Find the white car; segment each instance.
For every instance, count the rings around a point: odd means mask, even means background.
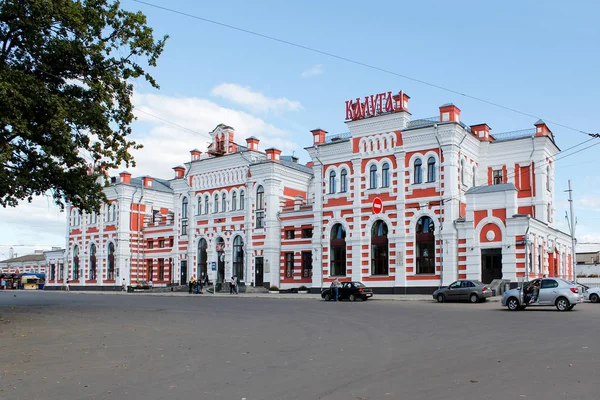
[[[596,287],[598,288],[589,288],[584,292],[584,296],[585,300],[588,300],[593,303],[597,303],[600,302],[600,288]]]

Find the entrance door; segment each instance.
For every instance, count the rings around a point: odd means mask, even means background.
[[[481,249],[481,278],[482,282],[487,284],[491,283],[495,279],[502,279],[502,249]]]
[[[186,285],[187,283],[187,261],[181,261],[180,284],[182,285]]]
[[[224,252],[219,250],[218,255],[218,282],[222,284],[225,280],[225,259]]]
[[[256,257],[255,260],[255,286],[262,286],[264,282],[263,272],[264,270],[264,261],[263,257]]]

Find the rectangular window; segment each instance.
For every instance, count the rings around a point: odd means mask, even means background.
[[[162,239],[160,240],[159,241],[159,248],[164,248],[165,246],[165,241],[166,240]]]
[[[501,170],[493,170],[493,184],[495,185],[502,184],[504,183],[503,178],[503,171]]]
[[[153,262],[152,260],[148,260],[147,263],[147,280],[150,282],[154,281],[153,280]]]
[[[59,276],[59,280],[63,280],[64,276],[64,272],[62,271],[64,271],[63,267],[59,264],[58,263]]]
[[[330,262],[331,267],[330,276],[346,276],[346,248],[341,246],[339,247],[332,247],[331,250],[331,264]]]
[[[149,249],[153,249],[154,247],[154,243],[151,239],[150,241],[149,239],[147,247]]]
[[[53,281],[55,280],[55,276],[56,268],[55,264],[51,264],[51,269],[50,280]]]
[[[312,276],[312,252],[302,252],[302,277],[305,278],[311,278]]]
[[[165,264],[164,259],[159,259],[159,280],[163,281],[165,278]]]
[[[181,221],[181,234],[183,235],[187,235],[188,225],[188,220],[186,219]]]
[[[303,228],[302,231],[302,238],[312,238],[313,234],[313,228]]]
[[[289,278],[293,278],[294,270],[294,254],[292,253],[285,253],[285,257],[286,277]]]
[[[174,239],[172,237],[170,240],[170,245],[169,243],[170,247],[173,247],[174,243]]]
[[[435,249],[434,242],[425,242],[423,243],[417,243],[416,271],[417,274],[435,274]]]
[[[285,238],[288,239],[295,239],[295,231],[293,230],[286,230],[285,233]]]
[[[256,228],[264,228],[264,211],[256,211],[255,216],[256,214]]]

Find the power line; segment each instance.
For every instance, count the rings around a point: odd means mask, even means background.
[[[237,31],[280,43],[340,60],[388,74],[409,80],[458,95],[519,114],[537,119],[541,119],[552,124],[596,138],[600,138],[600,134],[587,132],[562,124],[525,112],[490,101],[436,84],[383,68],[346,57],[304,45],[239,27],[181,11],[140,0],[134,0],[135,2],[176,14]]]
[[[167,123],[171,124],[179,128],[187,131],[193,133],[206,136],[206,137],[210,138],[210,135],[196,131],[193,130],[178,124],[168,120],[140,109],[141,108],[135,108],[133,109]]]

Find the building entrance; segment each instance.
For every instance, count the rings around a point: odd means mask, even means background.
[[[258,287],[262,286],[264,282],[264,258],[262,257],[256,257],[255,260],[255,286]]]
[[[497,249],[481,249],[481,282],[489,284],[495,279],[502,279],[502,249],[501,248]]]

